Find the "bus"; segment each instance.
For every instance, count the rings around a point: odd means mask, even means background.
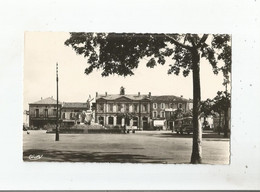
[[[189,134],[193,132],[193,130],[192,117],[183,117],[185,118],[180,118],[175,120],[174,124],[174,128],[177,133],[178,134],[182,134],[186,133]]]

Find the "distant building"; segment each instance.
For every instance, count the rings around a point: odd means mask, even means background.
[[[125,125],[128,127],[132,127],[140,129],[150,129],[150,118],[151,120],[150,113],[151,93],[145,95],[141,95],[140,92],[137,94],[125,94],[125,89],[121,86],[119,94],[108,94],[106,93],[103,95],[96,93],[95,116],[96,122],[103,125],[107,127],[121,127]]]
[[[92,121],[109,128],[118,127],[124,127],[134,129],[146,130],[158,127],[164,129],[172,129],[174,125],[173,115],[175,110],[182,109],[184,113],[192,108],[192,100],[171,95],[151,96],[151,93],[141,95],[139,91],[138,94],[125,94],[125,89],[121,86],[119,94],[103,94],[103,95],[96,93],[96,102],[89,103],[93,100],[89,98],[86,103],[80,102],[64,102],[63,104],[59,103],[58,112],[59,120],[60,118],[63,126],[72,126],[78,123],[89,123]],[[49,124],[56,124],[57,101],[51,97],[40,100],[29,104],[29,126],[41,128]]]
[[[185,112],[192,109],[192,100],[189,100],[182,97],[183,96],[179,97],[172,95],[164,95],[160,96],[151,96],[151,109],[153,124],[154,127],[159,127],[163,129],[172,129],[174,125],[174,121],[173,117],[174,111],[178,109],[182,109],[184,113]]]
[[[29,104],[29,126],[32,126],[38,128],[44,128],[45,125],[52,124],[56,124],[57,106],[57,101],[52,98],[54,97],[47,97],[49,98],[42,99],[36,102],[32,103]],[[60,116],[61,103],[59,103],[58,106],[58,115]]]
[[[74,125],[78,123],[83,123],[86,121],[87,115],[87,111],[88,111],[90,107],[89,107],[88,103],[72,102],[64,102],[62,106],[61,113],[61,118],[64,125]]]

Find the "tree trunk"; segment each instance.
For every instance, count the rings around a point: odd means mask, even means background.
[[[206,125],[206,118],[208,117],[204,116],[204,119],[202,129],[204,125],[204,129],[208,127],[205,127]]]
[[[224,112],[224,137],[227,138],[228,136],[228,109],[225,109]]]
[[[192,53],[192,60],[193,88],[193,143],[191,159],[191,163],[194,164],[198,164],[202,162],[202,155],[201,157],[202,151],[201,145],[202,137],[202,130],[200,125],[199,124],[199,107],[201,99],[200,86],[200,56],[197,49],[193,49],[191,53]]]
[[[219,122],[218,131],[218,135],[220,135],[221,129],[221,110],[219,113]]]

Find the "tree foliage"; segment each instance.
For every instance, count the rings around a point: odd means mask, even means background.
[[[173,73],[177,75],[182,72],[184,76],[188,76],[192,68],[192,48],[198,48],[201,53],[201,57],[206,58],[212,66],[215,74],[217,74],[220,70],[226,73],[231,71],[231,56],[230,35],[222,34],[214,35],[210,35],[211,43],[206,42],[208,35],[186,34],[149,34],[127,33],[70,33],[70,38],[65,41],[65,45],[70,46],[74,49],[76,53],[88,58],[88,62],[89,66],[85,69],[85,74],[90,74],[95,69],[102,69],[102,76],[108,76],[112,74],[116,74],[124,76],[134,75],[134,69],[136,69],[141,59],[148,58],[146,66],[152,68],[159,64],[164,65],[167,58],[172,58],[172,63],[169,63],[168,75]],[[226,65],[219,67],[217,66],[218,60],[223,60]]]
[[[213,100],[208,98],[209,99],[204,100],[206,101],[201,101],[200,108],[200,116],[206,118],[209,116],[214,115],[213,106]]]
[[[216,96],[214,97],[213,101],[214,103],[212,107],[213,111],[218,112],[216,113],[221,113],[223,111],[229,110],[227,109],[230,108],[231,104],[231,97],[230,93],[229,93],[226,91],[218,91]]]
[[[173,112],[171,116],[171,119],[174,120],[185,117],[192,117],[192,110],[189,110],[185,111],[181,108],[179,108]]]

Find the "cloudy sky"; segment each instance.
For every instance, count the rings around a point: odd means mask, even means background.
[[[94,98],[96,92],[103,94],[106,92],[113,94],[119,93],[119,88],[123,85],[126,89],[126,94],[134,94],[140,92],[143,94],[150,92],[154,95],[174,95],[178,96],[182,95],[186,98],[192,98],[192,78],[191,74],[185,78],[180,74],[179,76],[173,75],[168,75],[167,71],[169,67],[167,62],[164,66],[157,66],[152,69],[145,67],[146,61],[141,62],[138,69],[135,70],[135,75],[130,77],[121,77],[117,75],[106,77],[101,77],[101,71],[95,71],[89,75],[84,75],[84,69],[88,66],[87,59],[80,55],[76,55],[72,48],[64,45],[65,40],[69,38],[69,33],[61,32],[25,32],[25,39],[24,72],[24,109],[28,109],[28,104],[50,96],[56,97],[56,81],[55,76],[56,64],[58,61],[59,67],[59,100],[67,102],[85,102],[90,94]],[[214,75],[210,64],[204,60],[201,60],[201,93],[202,99],[213,98],[218,90],[225,90],[222,84],[223,80],[222,74]]]

